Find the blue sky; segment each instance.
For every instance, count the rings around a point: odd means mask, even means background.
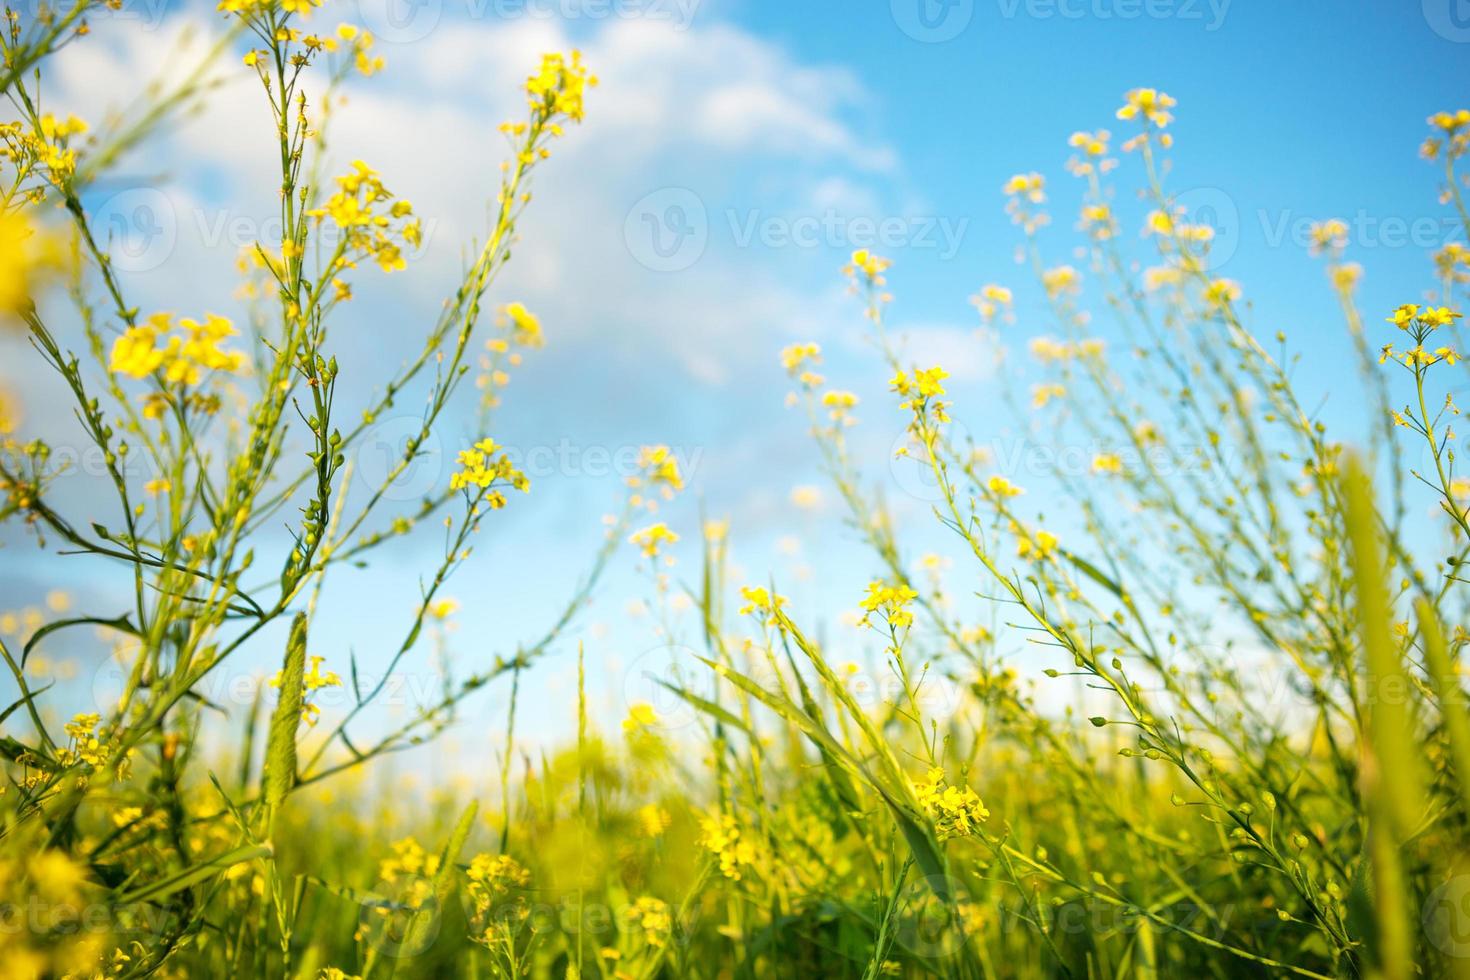
[[[537,636],[583,569],[621,492],[616,474],[584,475],[596,453],[667,442],[690,464],[690,493],[660,516],[686,536],[679,568],[693,573],[698,509],[731,518],[735,558],[748,582],[775,574],[805,620],[824,623],[841,659],[863,660],[870,644],[838,623],[877,568],[842,524],[831,491],[816,512],[791,506],[792,486],[820,483],[800,417],[786,408],[777,351],[797,339],[823,343],[830,380],[863,396],[857,441],[869,474],[913,529],[913,551],[954,550],[886,456],[903,429],[837,270],[869,225],[896,223],[893,320],[916,359],[942,359],[953,373],[958,415],[980,441],[1019,434],[994,397],[997,384],[1024,368],[995,369],[996,340],[1019,353],[1028,338],[1055,330],[1013,254],[1019,235],[1004,213],[1001,186],[1013,172],[1039,170],[1049,177],[1055,221],[1043,236],[1052,261],[1071,261],[1078,189],[1063,169],[1072,131],[1109,126],[1127,88],[1156,85],[1179,99],[1173,188],[1195,190],[1222,209],[1223,274],[1244,283],[1258,332],[1285,329],[1305,357],[1299,375],[1308,392],[1337,391],[1326,415],[1350,430],[1357,421],[1346,339],[1318,263],[1292,235],[1311,221],[1340,216],[1354,226],[1349,255],[1368,269],[1361,296],[1368,315],[1418,297],[1428,282],[1428,252],[1452,237],[1436,199],[1436,172],[1416,157],[1429,113],[1469,102],[1470,14],[1461,0],[1388,3],[1336,0],[1070,0],[906,0],[617,4],[618,17],[593,0],[530,2],[534,17],[509,0],[424,0],[385,19],[385,0],[329,3],[324,20],[359,20],[377,29],[388,72],[356,83],[331,135],[334,168],[362,156],[429,221],[429,245],[398,278],[365,277],[337,337],[346,371],[377,379],[400,362],[456,277],[463,243],[480,233],[502,147],[493,124],[520,111],[516,89],[542,50],[578,43],[603,79],[580,126],[540,174],[515,261],[495,300],[522,299],[542,316],[549,344],[516,373],[494,436],[511,447],[564,447],[578,463],[537,474],[535,493],[498,517],[448,591],[465,603],[454,642],[467,665]],[[89,203],[102,219],[154,205],[170,230],[168,247],[143,251],[127,277],[144,308],[230,312],[237,248],[262,235],[273,206],[268,127],[259,92],[232,59],[212,111],[126,160]],[[63,56],[50,90],[54,105],[93,117],[155,71],[178,42],[195,54],[218,20],[176,2],[162,8],[137,1],[123,11],[160,11],[159,19],[119,17]],[[318,651],[340,668],[350,647],[366,665],[386,658],[383,636],[400,636],[416,603],[416,571],[433,560],[434,537],[386,552],[377,571],[345,574],[323,608]],[[580,621],[600,710],[615,716],[630,697],[629,667],[662,645],[626,606],[649,593],[626,551]],[[126,581],[50,555],[6,531],[0,587],[18,606],[62,586],[106,608],[126,599]],[[571,646],[566,644],[527,680],[527,734],[546,741],[571,732]],[[58,390],[35,378],[23,343],[0,338],[0,378],[23,391],[30,430],[67,445],[69,419],[44,405]],[[985,281],[1015,286],[1018,318],[999,338],[980,336],[967,298]],[[499,737],[499,691],[482,698],[456,738],[472,749]],[[444,427],[444,454],[472,435],[467,404]],[[84,479],[64,489],[80,512],[105,507]],[[264,643],[238,669],[266,670],[279,653]],[[983,586],[960,562],[950,584],[962,594]],[[82,643],[64,652],[94,664],[99,654]],[[1119,182],[1137,186],[1127,158]]]

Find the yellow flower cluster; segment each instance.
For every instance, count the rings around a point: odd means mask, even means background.
[[[663,523],[656,523],[631,534],[629,541],[640,548],[645,556],[650,559],[656,559],[660,554],[661,546],[675,544],[679,539],[679,535],[671,530]]]
[[[307,210],[306,214],[321,223],[329,217],[345,237],[344,253],[326,273],[333,276],[343,268],[351,268],[359,257],[372,257],[386,273],[406,268],[401,244],[417,247],[422,244],[422,226],[414,216],[411,203],[405,200],[395,200],[375,171],[358,159],[347,174],[337,178],[338,189],[322,207]],[[287,243],[288,257],[297,257],[300,248],[293,243]]]
[[[764,587],[742,587],[741,594],[746,604],[740,608],[739,613],[745,615],[757,612],[764,614],[768,625],[778,621],[781,608],[787,604],[787,598],[770,592]]]
[[[1080,214],[1079,229],[1100,241],[1105,241],[1111,238],[1116,234],[1117,224],[1109,207],[1104,204],[1090,204],[1083,207]]]
[[[649,482],[662,488],[666,499],[682,489],[684,485],[677,459],[670,448],[664,445],[644,447],[640,449],[637,465]]]
[[[673,929],[673,918],[668,904],[656,898],[645,896],[639,898],[627,911],[628,925],[642,931],[645,943],[652,948],[661,949],[666,946]]]
[[[410,906],[428,895],[428,879],[437,872],[440,862],[439,855],[427,852],[412,836],[390,843],[391,855],[379,863],[379,877],[385,883],[392,885],[411,885],[408,897]]]
[[[539,120],[548,122],[562,116],[580,123],[584,116],[584,101],[586,89],[598,85],[598,79],[590,74],[582,61],[581,52],[573,50],[569,59],[561,53],[544,53],[538,72],[527,79],[526,90],[532,110]]]
[[[451,476],[450,487],[451,491],[467,490],[472,487],[488,491],[495,485],[507,485],[523,492],[529,492],[529,481],[525,474],[515,468],[507,454],[495,455],[500,448],[493,439],[487,438],[460,452],[457,458],[460,470]],[[505,506],[506,501],[503,495],[496,490],[485,495],[485,501],[495,510]]]
[[[503,311],[513,330],[515,342],[526,347],[540,347],[544,342],[540,320],[520,302],[513,302],[506,305]]]
[[[911,375],[900,369],[890,381],[890,388],[905,400],[900,406],[920,413],[927,407],[932,408],[936,420],[942,422],[947,420],[945,403],[931,400],[944,396],[946,391],[941,382],[950,375],[942,367],[936,366],[929,369],[915,369]]]
[[[1414,342],[1414,347],[1405,352],[1395,352],[1393,344],[1384,345],[1381,351],[1380,364],[1392,359],[1399,361],[1411,369],[1424,368],[1443,361],[1453,366],[1460,358],[1459,352],[1448,346],[1442,346],[1429,350],[1423,344],[1435,330],[1451,325],[1463,315],[1444,307],[1421,307],[1416,304],[1405,304],[1397,308],[1387,320],[1410,335]]]
[[[1038,530],[1033,534],[1029,534],[1013,523],[1012,530],[1018,535],[1017,554],[1020,558],[1038,561],[1048,560],[1053,557],[1059,542],[1055,535],[1045,530]]]
[[[528,887],[531,881],[531,874],[517,861],[508,855],[479,854],[473,858],[466,872],[469,893],[477,908],[482,912],[487,909],[495,899],[509,894],[511,890]]]
[[[1207,305],[1223,309],[1238,301],[1242,295],[1242,289],[1238,283],[1229,279],[1219,278],[1210,282],[1204,290],[1204,300]]]
[[[1095,132],[1080,131],[1073,133],[1068,142],[1071,147],[1080,151],[1081,157],[1073,157],[1066,165],[1069,172],[1078,177],[1090,176],[1095,173],[1105,174],[1116,168],[1118,160],[1106,157],[1112,134],[1107,130],[1099,130]]]
[[[739,881],[742,877],[742,868],[754,863],[756,856],[755,844],[745,837],[739,825],[733,816],[721,814],[713,814],[700,819],[702,833],[700,844],[716,856],[722,874],[730,880]]]
[[[976,295],[971,297],[970,301],[976,308],[983,319],[990,322],[1000,311],[1008,313],[1013,301],[1012,292],[1009,288],[994,284],[985,284]]]
[[[381,71],[385,65],[384,57],[373,53],[376,39],[371,32],[351,24],[341,23],[334,34],[325,35],[305,34],[293,28],[282,26],[277,28],[274,36],[276,41],[286,43],[300,43],[304,51],[290,55],[291,65],[302,68],[310,62],[313,56],[321,52],[334,53],[341,51],[350,56],[353,68],[363,76],[369,77]],[[243,56],[244,65],[258,69],[263,79],[268,79],[271,52],[267,49],[253,49]]]
[[[1025,490],[1008,479],[999,475],[994,475],[989,478],[987,485],[988,490],[998,498],[1003,499],[1010,499],[1024,494]]]
[[[36,227],[23,212],[12,211],[0,214],[0,316],[25,310],[38,286],[63,265],[65,258],[62,241],[58,236]]]
[[[816,343],[800,343],[787,346],[781,352],[781,362],[784,370],[808,389],[815,388],[823,384],[825,380],[822,375],[807,369],[808,364],[814,366],[821,363],[821,349]]]
[[[1443,156],[1452,161],[1465,154],[1470,147],[1470,109],[1461,109],[1453,112],[1442,111],[1430,116],[1426,122],[1438,133],[1427,139],[1421,148],[1421,154],[1427,159],[1434,160]]]
[[[276,8],[287,14],[306,15],[321,4],[322,0],[219,0],[217,8],[220,12],[247,15],[266,12]]]
[[[1013,175],[1004,186],[1003,190],[1006,195],[1015,198],[1023,198],[1033,204],[1040,204],[1046,201],[1044,176],[1036,172],[1029,173]]]
[[[1163,130],[1173,121],[1173,115],[1169,110],[1177,104],[1175,99],[1153,88],[1137,88],[1125,93],[1125,104],[1116,112],[1119,120],[1139,120],[1143,125],[1143,132],[1123,144],[1124,151],[1132,151],[1149,141],[1151,127]],[[1163,132],[1158,139],[1164,148],[1172,146],[1172,135]]]
[[[852,253],[850,263],[844,271],[848,276],[863,280],[874,286],[881,286],[885,284],[883,275],[891,265],[891,261],[877,255],[866,249],[859,249]]]
[[[1043,271],[1041,278],[1043,287],[1051,298],[1055,299],[1065,294],[1076,292],[1080,287],[1080,277],[1076,269],[1069,265],[1062,265]]]
[[[1059,341],[1050,337],[1043,336],[1032,339],[1027,346],[1030,352],[1040,363],[1059,363],[1082,358],[1102,357],[1107,346],[1102,339],[1090,338],[1077,342]]]
[[[942,768],[934,767],[922,778],[912,786],[923,809],[934,822],[940,840],[973,836],[979,830],[979,824],[988,819],[989,813],[976,793],[968,787],[946,785],[946,775]]]
[[[878,614],[893,630],[904,629],[912,625],[914,616],[910,608],[918,593],[906,585],[889,583],[881,581],[873,581],[867,587],[867,594],[860,604],[864,612],[859,624],[872,628],[871,616]]]
[[[223,342],[237,333],[228,319],[207,313],[203,322],[183,317],[175,325],[172,313],[156,313],[143,323],[128,329],[113,343],[109,363],[110,370],[134,378],[144,378],[160,374],[163,382],[171,385],[198,386],[211,372],[240,373],[245,367],[244,354],[221,347]]]
[[[93,713],[84,713],[75,715],[63,728],[70,739],[69,747],[61,751],[61,761],[64,766],[79,763],[94,767],[101,765],[106,761],[107,749],[96,730],[101,720],[100,715]]]
[[[1470,249],[1458,242],[1450,242],[1434,254],[1434,260],[1437,272],[1440,277],[1452,283],[1459,284],[1470,282]]]
[[[841,425],[850,426],[856,424],[856,420],[851,413],[859,402],[858,396],[853,392],[842,390],[830,390],[822,394],[821,404],[829,410],[829,416],[832,421]]]
[[[1031,389],[1033,408],[1043,408],[1054,400],[1065,397],[1067,393],[1066,387],[1062,384],[1053,382],[1033,385]]]

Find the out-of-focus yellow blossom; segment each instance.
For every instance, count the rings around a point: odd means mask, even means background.
[[[0,386],[0,437],[7,436],[15,432],[21,421],[21,404],[19,398],[7,388]]]
[[[1033,534],[1029,535],[1017,529],[1018,537],[1017,554],[1019,558],[1041,561],[1052,557],[1058,544],[1058,538],[1053,534],[1044,530],[1038,530]]]
[[[431,618],[442,622],[449,619],[460,610],[462,604],[456,599],[447,597],[437,599],[429,603],[426,609],[427,615]]]
[[[636,465],[650,483],[661,487],[666,498],[683,489],[684,481],[676,457],[670,447],[663,445],[641,447]]]
[[[641,930],[644,941],[649,947],[660,949],[665,947],[672,933],[673,921],[668,904],[656,898],[644,896],[638,899],[627,911],[628,925]]]
[[[814,510],[821,506],[822,500],[822,494],[820,488],[812,485],[801,485],[792,488],[789,498],[793,506],[803,510]]]
[[[1338,289],[1346,292],[1354,289],[1361,280],[1363,275],[1363,268],[1359,263],[1349,262],[1334,266],[1331,271],[1331,278],[1333,283]]]
[[[439,855],[427,852],[412,836],[390,843],[391,855],[380,862],[379,877],[387,883],[396,883],[406,878],[433,876],[437,872],[439,865]]]
[[[1440,277],[1459,284],[1470,282],[1470,249],[1458,242],[1451,242],[1435,253],[1434,260],[1437,272]]]
[[[1024,494],[1025,490],[1008,479],[999,475],[992,475],[987,482],[987,489],[1001,499],[1010,499]]]
[[[662,836],[672,824],[672,819],[668,811],[656,804],[649,803],[642,806],[637,810],[636,815],[640,829],[644,836],[650,838],[657,838]]]
[[[821,349],[816,343],[799,343],[787,346],[781,352],[781,361],[783,369],[790,375],[795,377],[803,371],[808,364],[814,365],[821,363]]]
[[[1033,385],[1031,390],[1033,407],[1042,408],[1049,404],[1053,400],[1064,397],[1066,393],[1066,387],[1058,382]]]
[[[731,880],[738,881],[742,879],[743,869],[753,864],[756,857],[755,845],[745,837],[735,818],[726,814],[713,814],[700,819],[702,833],[700,844],[716,856],[722,875]]]
[[[1056,298],[1064,294],[1077,291],[1080,285],[1080,277],[1075,268],[1069,265],[1062,265],[1045,270],[1042,274],[1042,284],[1050,297]]]
[[[28,306],[35,291],[64,264],[64,252],[58,236],[36,227],[22,211],[0,212],[0,323],[5,323],[5,315],[20,312]]]
[[[1009,179],[1004,186],[1003,191],[1006,195],[1016,198],[1022,198],[1031,203],[1036,204],[1044,203],[1046,199],[1045,190],[1045,177],[1037,172],[1031,172],[1024,174],[1016,174]]]
[[[994,284],[985,284],[977,294],[971,297],[970,301],[976,308],[984,319],[988,321],[994,318],[999,312],[1008,312],[1013,302],[1012,291],[1008,288]]]
[[[1452,161],[1465,154],[1470,145],[1470,109],[1462,109],[1457,111],[1441,111],[1429,117],[1427,122],[1437,133],[1425,141],[1421,148],[1421,154],[1427,159],[1437,159],[1443,156]]]
[[[883,285],[883,272],[891,267],[891,262],[887,259],[877,255],[866,249],[858,249],[852,253],[849,265],[846,270],[848,275],[859,278],[873,285]]]
[[[1205,302],[1212,306],[1223,308],[1227,307],[1240,299],[1242,292],[1240,285],[1232,280],[1220,278],[1212,281],[1206,288],[1204,294]]]
[[[1151,139],[1151,127],[1160,130],[1166,129],[1173,120],[1173,115],[1169,110],[1177,104],[1175,99],[1153,88],[1135,88],[1125,94],[1125,103],[1116,113],[1118,120],[1139,120],[1143,125],[1143,132],[1124,143],[1123,147],[1126,152],[1136,149]],[[1160,133],[1159,143],[1166,148],[1172,145],[1172,137],[1166,133]]]
[[[859,402],[858,396],[850,391],[830,390],[823,394],[821,401],[823,406],[829,410],[829,417],[835,422],[848,425],[855,424],[851,412]]]
[[[1098,453],[1092,458],[1091,469],[1093,473],[1102,474],[1117,474],[1123,471],[1122,457],[1115,453]]]
[[[641,549],[645,556],[651,559],[657,558],[661,552],[661,547],[665,545],[672,545],[678,542],[680,535],[670,530],[664,523],[656,523],[633,533],[630,538],[630,542]]]
[[[1098,240],[1106,240],[1112,237],[1116,232],[1116,225],[1110,208],[1104,204],[1090,204],[1084,206],[1081,211],[1079,223],[1080,230],[1088,233]]]
[[[503,310],[515,333],[515,341],[525,347],[540,347],[544,342],[540,320],[520,302],[513,302],[506,305]]]

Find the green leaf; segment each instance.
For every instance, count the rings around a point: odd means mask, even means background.
[[[135,636],[139,635],[137,629],[132,625],[129,616],[125,614],[116,618],[82,617],[58,621],[47,625],[36,631],[24,645],[21,655],[21,665],[24,666],[32,649],[48,636],[63,629],[73,626],[89,624],[109,627]]]
[[[265,803],[268,813],[273,816],[295,784],[297,773],[297,736],[303,705],[303,680],[306,655],[307,621],[304,614],[298,614],[293,623],[281,676],[279,699],[269,724],[265,769]]]

